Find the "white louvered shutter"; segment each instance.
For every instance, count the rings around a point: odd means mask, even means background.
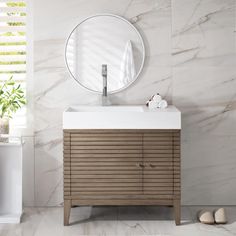
[[[26,0],[0,0],[0,83],[12,76],[15,81],[20,83],[25,90],[26,87],[26,42],[27,44],[26,35]],[[16,113],[12,122],[15,127],[26,127],[26,106]]]

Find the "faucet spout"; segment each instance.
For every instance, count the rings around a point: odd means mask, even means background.
[[[108,105],[107,90],[107,66],[106,64],[102,64],[102,70],[103,84],[102,99],[102,105]]]
[[[107,65],[105,64],[102,65],[102,70],[103,84],[103,96],[107,96]]]

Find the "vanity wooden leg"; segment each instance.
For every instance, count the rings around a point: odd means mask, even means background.
[[[68,226],[69,225],[69,221],[71,208],[71,200],[64,200],[64,226]]]
[[[181,210],[180,199],[174,199],[174,211],[175,223],[176,225],[180,225],[181,217]]]

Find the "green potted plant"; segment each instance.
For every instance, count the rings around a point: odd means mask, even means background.
[[[12,76],[2,84],[0,84],[0,134],[9,134],[9,119],[12,118],[12,115],[23,106],[26,104],[26,100],[24,92],[20,84],[18,84],[14,81]]]

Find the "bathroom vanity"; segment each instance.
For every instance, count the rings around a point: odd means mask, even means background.
[[[64,151],[64,225],[69,225],[70,208],[75,205],[92,205],[165,205],[174,207],[176,225],[180,225],[180,200],[181,196],[180,177],[180,145],[181,115],[180,111],[173,106],[170,106],[166,109],[157,109],[151,110],[144,106],[104,106],[106,107],[93,106],[89,107],[83,106],[73,107],[66,110],[63,115]]]
[[[181,114],[174,106],[170,106],[166,109],[149,109],[145,106],[80,106],[68,108],[63,114],[64,152],[64,225],[68,225],[71,206],[92,205],[163,205],[174,206],[176,225],[180,224],[180,144]],[[136,81],[142,71],[145,59],[145,46],[141,35],[132,23],[120,16],[108,14],[98,14],[85,19],[76,26],[69,35],[66,45],[65,52],[66,65],[70,74],[80,85],[88,90],[102,95],[102,104],[106,105],[110,104],[108,94],[119,92],[127,88]]]

